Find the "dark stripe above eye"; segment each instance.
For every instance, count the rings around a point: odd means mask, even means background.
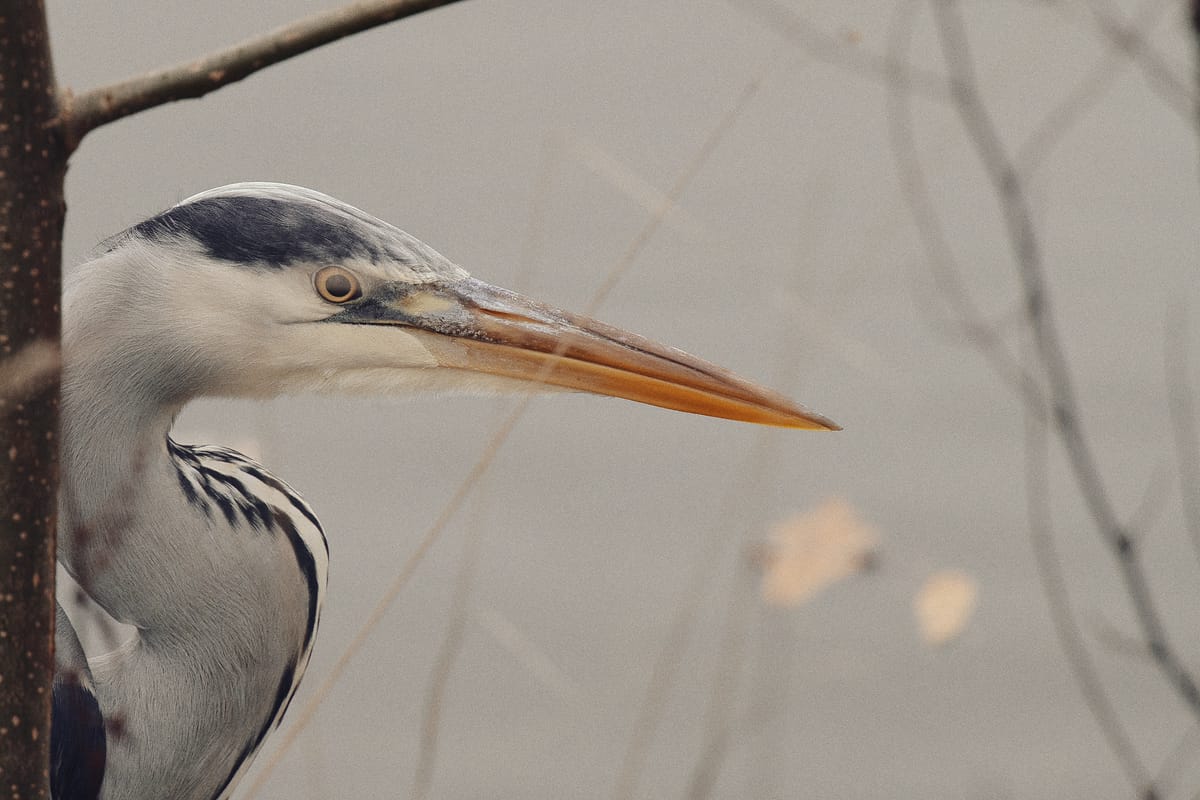
[[[384,255],[385,249],[377,233],[359,220],[341,216],[313,204],[278,198],[235,195],[202,199],[174,207],[135,226],[131,231],[143,237],[156,240],[181,235],[195,239],[212,257],[229,262],[275,268],[298,262],[320,263],[337,262],[360,257],[377,263]]]

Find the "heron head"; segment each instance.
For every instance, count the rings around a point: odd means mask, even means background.
[[[732,373],[670,347],[483,283],[414,237],[351,206],[311,190],[276,184],[246,183],[201,193],[113,238],[102,255],[79,268],[67,283],[64,332],[69,370],[73,361],[123,360],[111,372],[131,375],[165,403],[180,403],[196,395],[263,396],[303,390],[401,392],[432,389],[470,392],[575,390],[620,397],[693,413],[795,428],[836,429],[836,424]]]

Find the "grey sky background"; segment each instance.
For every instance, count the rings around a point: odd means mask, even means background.
[[[318,188],[403,227],[482,278],[569,308],[583,308],[748,84],[758,88],[597,315],[779,387],[846,426],[837,436],[768,431],[591,397],[535,401],[486,477],[258,795],[263,798],[411,797],[424,697],[445,633],[457,573],[472,529],[483,531],[462,651],[449,677],[432,796],[447,798],[610,798],[654,664],[696,564],[716,558],[636,796],[682,797],[701,754],[732,607],[741,669],[729,688],[729,743],[712,798],[1124,798],[1133,795],[1072,683],[1049,620],[1026,530],[1021,406],[974,351],[938,320],[933,284],[896,176],[882,79],[815,58],[747,3],[706,0],[576,2],[472,0],[346,40],[271,69],[202,100],[163,107],[92,133],[71,161],[65,257],[77,264],[99,240],[197,191],[237,180],[277,180]],[[984,98],[1008,147],[1016,150],[1097,66],[1112,61],[1114,77],[1046,152],[1028,180],[1061,327],[1102,467],[1120,513],[1132,518],[1149,490],[1156,522],[1141,541],[1180,654],[1196,666],[1200,573],[1181,526],[1165,405],[1163,350],[1168,313],[1197,310],[1197,146],[1189,102],[1193,61],[1181,3],[963,2]],[[187,409],[178,435],[249,449],[314,504],[331,538],[331,588],[312,664],[284,728],[308,700],[514,403],[507,398],[298,398],[260,403],[211,400]],[[330,2],[78,3],[48,3],[60,81],[84,89],[210,50],[325,7]],[[1194,725],[1146,659],[1120,643],[1135,630],[1112,560],[1096,538],[1056,453],[1051,478],[1057,536],[1076,609],[1119,713],[1152,773]],[[920,157],[965,283],[989,319],[1018,343],[1016,273],[995,198],[956,116],[944,102],[914,100]],[[845,498],[881,533],[880,567],[791,610],[762,606],[746,551],[775,521],[835,496]],[[910,601],[926,577],[944,567],[967,571],[979,582],[979,609],[963,637],[939,650],[919,640]],[[788,1],[780,4],[830,36],[851,60],[885,52],[893,3]],[[1188,94],[1180,98],[1106,43],[1091,11],[1154,16],[1148,40]],[[910,64],[945,73],[928,9],[921,6]],[[1168,797],[1190,797],[1200,785],[1200,757],[1172,771]]]

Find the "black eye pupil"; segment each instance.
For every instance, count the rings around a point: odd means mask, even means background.
[[[325,283],[325,288],[328,295],[335,298],[343,298],[349,296],[353,289],[352,281],[346,276],[342,274],[334,274],[327,277]]]

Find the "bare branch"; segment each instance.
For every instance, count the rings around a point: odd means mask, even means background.
[[[764,485],[771,466],[779,457],[773,446],[778,440],[768,429],[759,432],[743,466],[734,472],[741,480],[730,483],[715,515],[717,522],[705,538],[706,545],[694,561],[653,665],[622,761],[613,795],[614,800],[631,800],[635,795],[654,739],[662,720],[670,690],[677,678],[701,605],[711,590],[725,550],[721,547],[738,517],[749,487]]]
[[[775,0],[728,0],[736,7],[744,9],[760,19],[782,36],[815,60],[841,67],[849,72],[865,76],[889,85],[902,78],[906,82],[907,90],[942,103],[950,102],[949,88],[944,78],[934,72],[912,67],[892,59],[891,55],[881,56],[849,46],[813,26],[805,19]]]
[[[685,795],[690,800],[707,800],[712,794],[729,751],[731,738],[734,732],[734,709],[742,688],[749,624],[756,607],[755,574],[742,564],[731,588],[719,648],[718,666],[705,716],[705,733],[700,755],[693,766]]]
[[[1195,40],[1196,45],[1200,48],[1200,0],[1190,0],[1188,18],[1192,34]],[[1200,81],[1200,67],[1195,67],[1195,79]]]
[[[903,197],[912,218],[938,292],[952,316],[952,327],[983,355],[1001,381],[1018,394],[1029,407],[1042,408],[1042,389],[1012,354],[997,330],[976,303],[962,281],[960,269],[935,208],[917,149],[912,124],[912,97],[909,72],[904,65],[904,53],[908,50],[916,6],[915,0],[898,5],[890,29],[886,61],[896,67],[888,87],[886,112],[889,139],[898,171]]]
[[[1029,539],[1034,553],[1038,575],[1058,641],[1085,702],[1109,747],[1140,798],[1154,798],[1156,794],[1151,777],[1110,700],[1076,618],[1069,595],[1058,550],[1055,544],[1049,493],[1048,463],[1048,415],[1027,407],[1025,418],[1025,474]]]
[[[1177,75],[1171,64],[1151,46],[1141,24],[1136,20],[1128,23],[1121,19],[1121,12],[1111,4],[1091,0],[1088,5],[1095,23],[1100,32],[1115,47],[1126,53],[1141,70],[1149,86],[1164,102],[1184,119],[1191,120],[1198,97],[1184,79]]]
[[[1109,699],[1072,608],[1054,538],[1048,493],[1046,433],[1050,420],[1047,395],[1037,380],[1008,349],[974,303],[961,278],[961,268],[954,257],[927,186],[912,130],[912,97],[901,74],[889,87],[887,113],[890,137],[903,191],[940,293],[961,323],[969,342],[980,352],[1005,383],[1014,388],[1025,410],[1026,489],[1029,538],[1053,629],[1084,701],[1131,784],[1143,792],[1142,797],[1154,797],[1149,774]],[[908,0],[897,6],[889,35],[888,60],[901,64],[910,46],[919,0]]]
[[[1091,110],[1119,75],[1123,66],[1131,62],[1137,63],[1141,53],[1150,52],[1144,32],[1152,28],[1167,9],[1177,7],[1175,0],[1143,0],[1143,4],[1136,10],[1131,20],[1126,25],[1112,20],[1105,30],[1109,35],[1110,45],[1103,56],[1060,102],[1044,117],[1016,152],[1014,160],[1023,175],[1030,176],[1067,131]],[[1100,12],[1093,10],[1093,19],[1100,19]]]
[[[1200,498],[1197,494],[1197,488],[1200,484],[1200,435],[1196,423],[1194,394],[1188,377],[1187,318],[1182,308],[1176,308],[1168,317],[1164,351],[1169,415],[1172,428],[1184,521],[1196,555],[1200,558]]]
[[[1169,470],[1165,458],[1159,460],[1147,479],[1141,498],[1126,522],[1125,526],[1132,536],[1142,542],[1158,524],[1167,506],[1166,499],[1169,492]]]
[[[1179,739],[1174,747],[1163,761],[1159,769],[1155,784],[1162,797],[1172,796],[1172,784],[1178,782],[1181,775],[1200,750],[1200,724],[1193,724]]]
[[[956,0],[934,0],[933,4],[942,51],[950,72],[956,109],[998,197],[1021,284],[1026,315],[1050,397],[1052,427],[1061,442],[1081,496],[1099,532],[1113,552],[1148,649],[1163,674],[1193,715],[1200,719],[1200,688],[1172,645],[1151,591],[1137,544],[1115,512],[1085,431],[1069,364],[1053,318],[1040,245],[1021,176],[1015,168],[980,97],[966,34]]]
[[[411,796],[415,800],[424,800],[430,796],[437,760],[443,706],[453,669],[465,641],[466,626],[469,618],[472,587],[484,538],[484,528],[481,498],[484,492],[481,488],[476,494],[476,511],[467,531],[445,632],[438,655],[427,684],[423,711],[420,743]]]
[[[82,93],[74,98],[68,94],[61,100],[62,112],[60,121],[69,150],[73,150],[88,132],[105,124],[172,101],[199,97],[242,79],[264,68],[350,35],[459,0],[365,0],[317,14],[203,57]]]

